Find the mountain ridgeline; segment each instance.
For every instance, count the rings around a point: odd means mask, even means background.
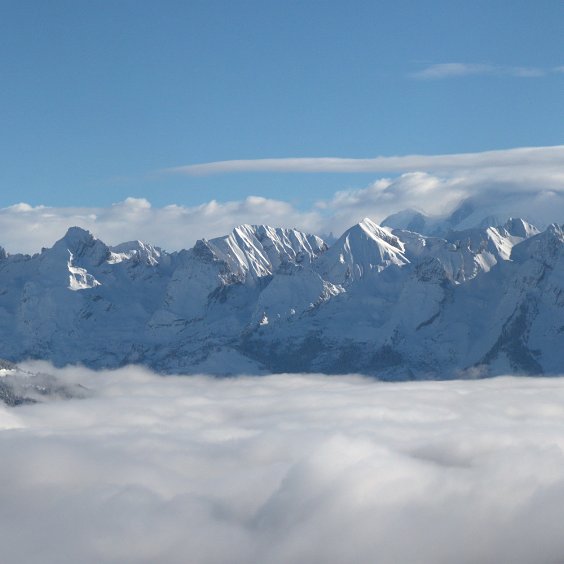
[[[81,228],[73,227],[54,246],[35,255],[9,255],[0,248],[0,357],[16,362],[28,359],[47,359],[58,365],[77,363],[96,368],[112,368],[131,363],[143,364],[164,373],[202,373],[221,374],[285,372],[362,373],[386,379],[477,377],[507,373],[559,374],[564,371],[564,231],[556,224],[541,232],[522,219],[511,219],[501,225],[486,225],[460,230],[449,229],[439,235],[417,233],[414,227],[424,228],[425,220],[407,211],[390,218],[381,227],[368,218],[351,227],[329,248],[321,238],[291,229],[242,225],[224,237],[198,241],[191,249],[170,253],[138,241],[110,247]]]

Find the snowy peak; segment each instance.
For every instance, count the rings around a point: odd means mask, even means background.
[[[513,248],[511,255],[511,259],[517,262],[523,262],[530,259],[546,264],[553,264],[557,257],[561,256],[564,252],[564,232],[563,227],[556,224],[552,224],[545,231],[525,240]]]
[[[327,249],[327,246],[321,238],[314,235],[304,233],[294,229],[286,229],[269,227],[264,225],[254,225],[252,228],[256,237],[263,247],[272,265],[277,269],[280,265],[288,263],[305,264],[309,264]]]
[[[409,260],[417,265],[432,261],[434,265],[431,270],[437,271],[436,262],[440,263],[442,271],[441,275],[458,284],[474,278],[482,272],[487,272],[497,262],[495,257],[488,249],[486,232],[475,232],[451,233],[452,237],[448,239],[437,237],[428,237],[408,231],[399,231],[393,231],[402,241],[405,246],[405,255]],[[426,279],[425,275],[422,279]]]
[[[410,263],[404,254],[404,246],[400,239],[368,218],[364,220],[347,230],[329,250],[316,261],[315,266],[318,273],[325,279],[334,284],[342,284],[346,285],[363,278],[372,273],[377,273],[392,265],[403,266]]]
[[[209,241],[199,241],[194,248],[195,252],[205,260],[214,260],[222,262],[234,274],[248,282],[271,275],[278,270],[289,265],[309,264],[327,248],[324,242],[318,237],[292,229],[275,228],[263,225],[245,225],[237,226],[228,236],[213,239]]]
[[[88,231],[78,227],[70,227],[64,237],[59,240],[49,249],[42,249],[41,254],[36,257],[28,257],[29,265],[37,264],[37,273],[40,277],[42,285],[54,287],[64,287],[74,291],[92,288],[101,285],[89,271],[96,269],[107,260],[110,255],[109,248],[101,241],[97,239]]]
[[[107,262],[116,263],[132,260],[136,263],[143,263],[154,267],[158,263],[161,256],[161,249],[137,240],[119,244],[119,245],[110,248],[111,254]]]
[[[179,252],[178,266],[172,275],[165,298],[166,310],[178,319],[187,320],[202,319],[221,304],[232,298],[238,313],[247,306],[247,301],[254,298],[268,286],[276,275],[302,270],[327,248],[325,243],[318,237],[294,230],[277,228],[261,225],[242,225],[235,228],[229,235],[208,240],[200,239],[191,250]],[[302,293],[317,298],[319,282],[313,281]],[[277,306],[279,312],[283,300],[280,293],[274,293],[273,300],[280,302]],[[270,309],[268,298],[261,307]],[[295,304],[290,300],[289,310]],[[300,282],[291,282],[298,287]],[[157,318],[164,319],[160,313]],[[251,317],[256,317],[256,311]]]
[[[381,227],[370,219],[365,217],[361,222],[349,229],[349,236],[359,230],[360,230],[368,237],[378,243],[383,241],[389,246],[394,247],[394,252],[398,250],[403,252],[403,245],[399,239],[387,230]]]
[[[63,238],[56,242],[52,248],[45,251],[46,253],[65,257],[70,253],[74,263],[86,268],[100,265],[110,257],[110,250],[108,246],[98,239],[97,239],[88,231],[79,227],[70,227]]]
[[[272,274],[272,265],[264,248],[256,236],[256,232],[251,225],[242,225],[237,227],[227,236],[210,240],[209,242],[219,259],[224,261],[232,271],[241,275],[245,278],[256,279]]]
[[[75,226],[69,228],[64,236],[60,240],[56,242],[53,248],[59,247],[63,247],[69,250],[75,254],[79,253],[81,249],[92,247],[95,243],[96,239],[94,237],[89,231],[79,227]]]
[[[434,258],[440,261],[444,268],[447,278],[456,283],[462,283],[474,278],[482,273],[487,272],[500,261],[509,261],[513,247],[539,232],[535,227],[520,219],[510,219],[504,226],[466,229],[462,231],[450,231],[442,237],[432,237],[405,230],[394,230],[393,233],[403,242],[405,249],[404,255],[411,261],[426,260]]]
[[[524,220],[520,218],[511,218],[502,226],[509,235],[526,239],[539,234],[540,232],[537,228]]]

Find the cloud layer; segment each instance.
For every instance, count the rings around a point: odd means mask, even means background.
[[[89,372],[75,367],[56,372],[61,381],[86,384],[94,393],[87,399],[13,408],[0,407],[0,537],[4,561],[49,564],[67,562],[96,563],[127,562],[270,563],[412,562],[440,564],[455,562],[556,562],[564,552],[560,523],[564,501],[564,379],[501,378],[496,380],[386,384],[356,377],[286,376],[228,379],[159,377],[131,366],[115,372]]]
[[[170,205],[163,207],[154,207],[144,198],[129,198],[106,208],[35,207],[22,203],[0,209],[0,244],[10,252],[35,252],[61,238],[69,226],[77,225],[88,229],[110,245],[138,239],[172,250],[191,247],[198,238],[224,235],[237,225],[245,223],[292,227],[322,235],[332,232],[336,235],[367,216],[378,222],[393,213],[412,207],[430,215],[448,214],[461,200],[471,197],[483,208],[483,216],[498,215],[503,221],[510,216],[524,217],[541,228],[552,222],[562,223],[564,206],[564,146],[558,146],[454,155],[391,157],[372,159],[278,159],[266,161],[232,161],[185,167],[190,175],[204,167],[207,172],[255,170],[297,172],[309,169],[320,172],[374,172],[378,179],[366,186],[342,190],[317,202],[310,209],[303,209],[283,200],[253,196],[240,201],[218,202],[214,200],[195,206]],[[395,173],[386,177],[376,172],[391,170]]]
[[[0,209],[0,244],[10,252],[22,252],[33,253],[61,238],[69,227],[77,225],[89,230],[109,245],[139,239],[162,247],[170,251],[191,247],[197,239],[204,237],[209,238],[226,234],[235,226],[245,223],[263,223],[272,225],[295,226],[306,230],[317,231],[323,227],[320,214],[315,211],[299,211],[287,202],[255,196],[250,196],[243,201],[219,202],[213,200],[198,206],[186,206],[172,205],[154,208],[145,198],[128,198],[109,207],[87,208],[32,206],[20,204]]]
[[[469,153],[441,155],[417,155],[365,158],[339,158],[335,157],[313,158],[287,158],[221,161],[181,166],[168,169],[162,172],[192,175],[202,175],[248,172],[326,173],[380,173],[422,171],[442,171],[480,169],[498,169],[510,167],[529,167],[533,166],[560,167],[564,166],[564,146],[537,147]]]

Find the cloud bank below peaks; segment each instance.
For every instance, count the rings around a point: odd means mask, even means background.
[[[267,171],[304,172],[304,168],[319,172],[374,172],[377,178],[367,186],[345,189],[318,201],[310,209],[302,209],[284,200],[253,196],[237,201],[220,202],[213,200],[195,206],[171,205],[156,208],[143,198],[131,198],[107,207],[62,207],[32,206],[22,203],[0,209],[0,244],[10,252],[36,252],[60,238],[70,226],[76,225],[88,229],[110,245],[138,239],[172,250],[191,247],[197,239],[224,235],[236,226],[244,223],[291,227],[321,235],[332,232],[337,235],[367,216],[378,223],[392,214],[409,208],[419,210],[431,216],[441,216],[449,213],[461,202],[470,198],[475,202],[477,221],[494,214],[503,223],[509,216],[522,217],[541,228],[550,223],[564,221],[564,146],[557,146],[453,155],[391,157],[372,159],[277,159],[265,161],[231,161],[190,166],[180,172],[195,174],[203,170],[210,172]],[[376,174],[392,170],[393,174]],[[353,177],[349,177],[347,182],[350,187]]]
[[[492,380],[384,384],[354,376],[338,377],[283,375],[255,378],[159,377],[134,366],[110,373],[71,368],[56,371],[42,363],[26,367],[52,373],[63,383],[89,387],[90,398],[11,408],[0,405],[0,539],[3,561],[49,564],[74,561],[86,564],[167,562],[296,564],[381,563],[544,563],[560,561],[564,548],[560,519],[564,502],[563,379],[500,378]]]

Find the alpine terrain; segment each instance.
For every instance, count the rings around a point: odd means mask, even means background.
[[[34,255],[10,255],[0,249],[0,357],[16,363],[25,359],[47,359],[58,365],[79,363],[96,368],[113,368],[129,363],[142,363],[162,372],[227,374],[281,372],[365,373],[387,379],[473,377],[506,373],[561,374],[564,363],[564,229],[554,224],[541,231],[520,218],[499,223],[495,217],[473,225],[463,224],[460,210],[446,221],[433,223],[418,213],[409,211],[389,217],[380,227],[368,218],[351,227],[330,247],[319,237],[295,230],[244,224],[224,237],[198,241],[192,249],[169,253],[138,240],[111,247],[81,228],[73,227],[54,246]]]

